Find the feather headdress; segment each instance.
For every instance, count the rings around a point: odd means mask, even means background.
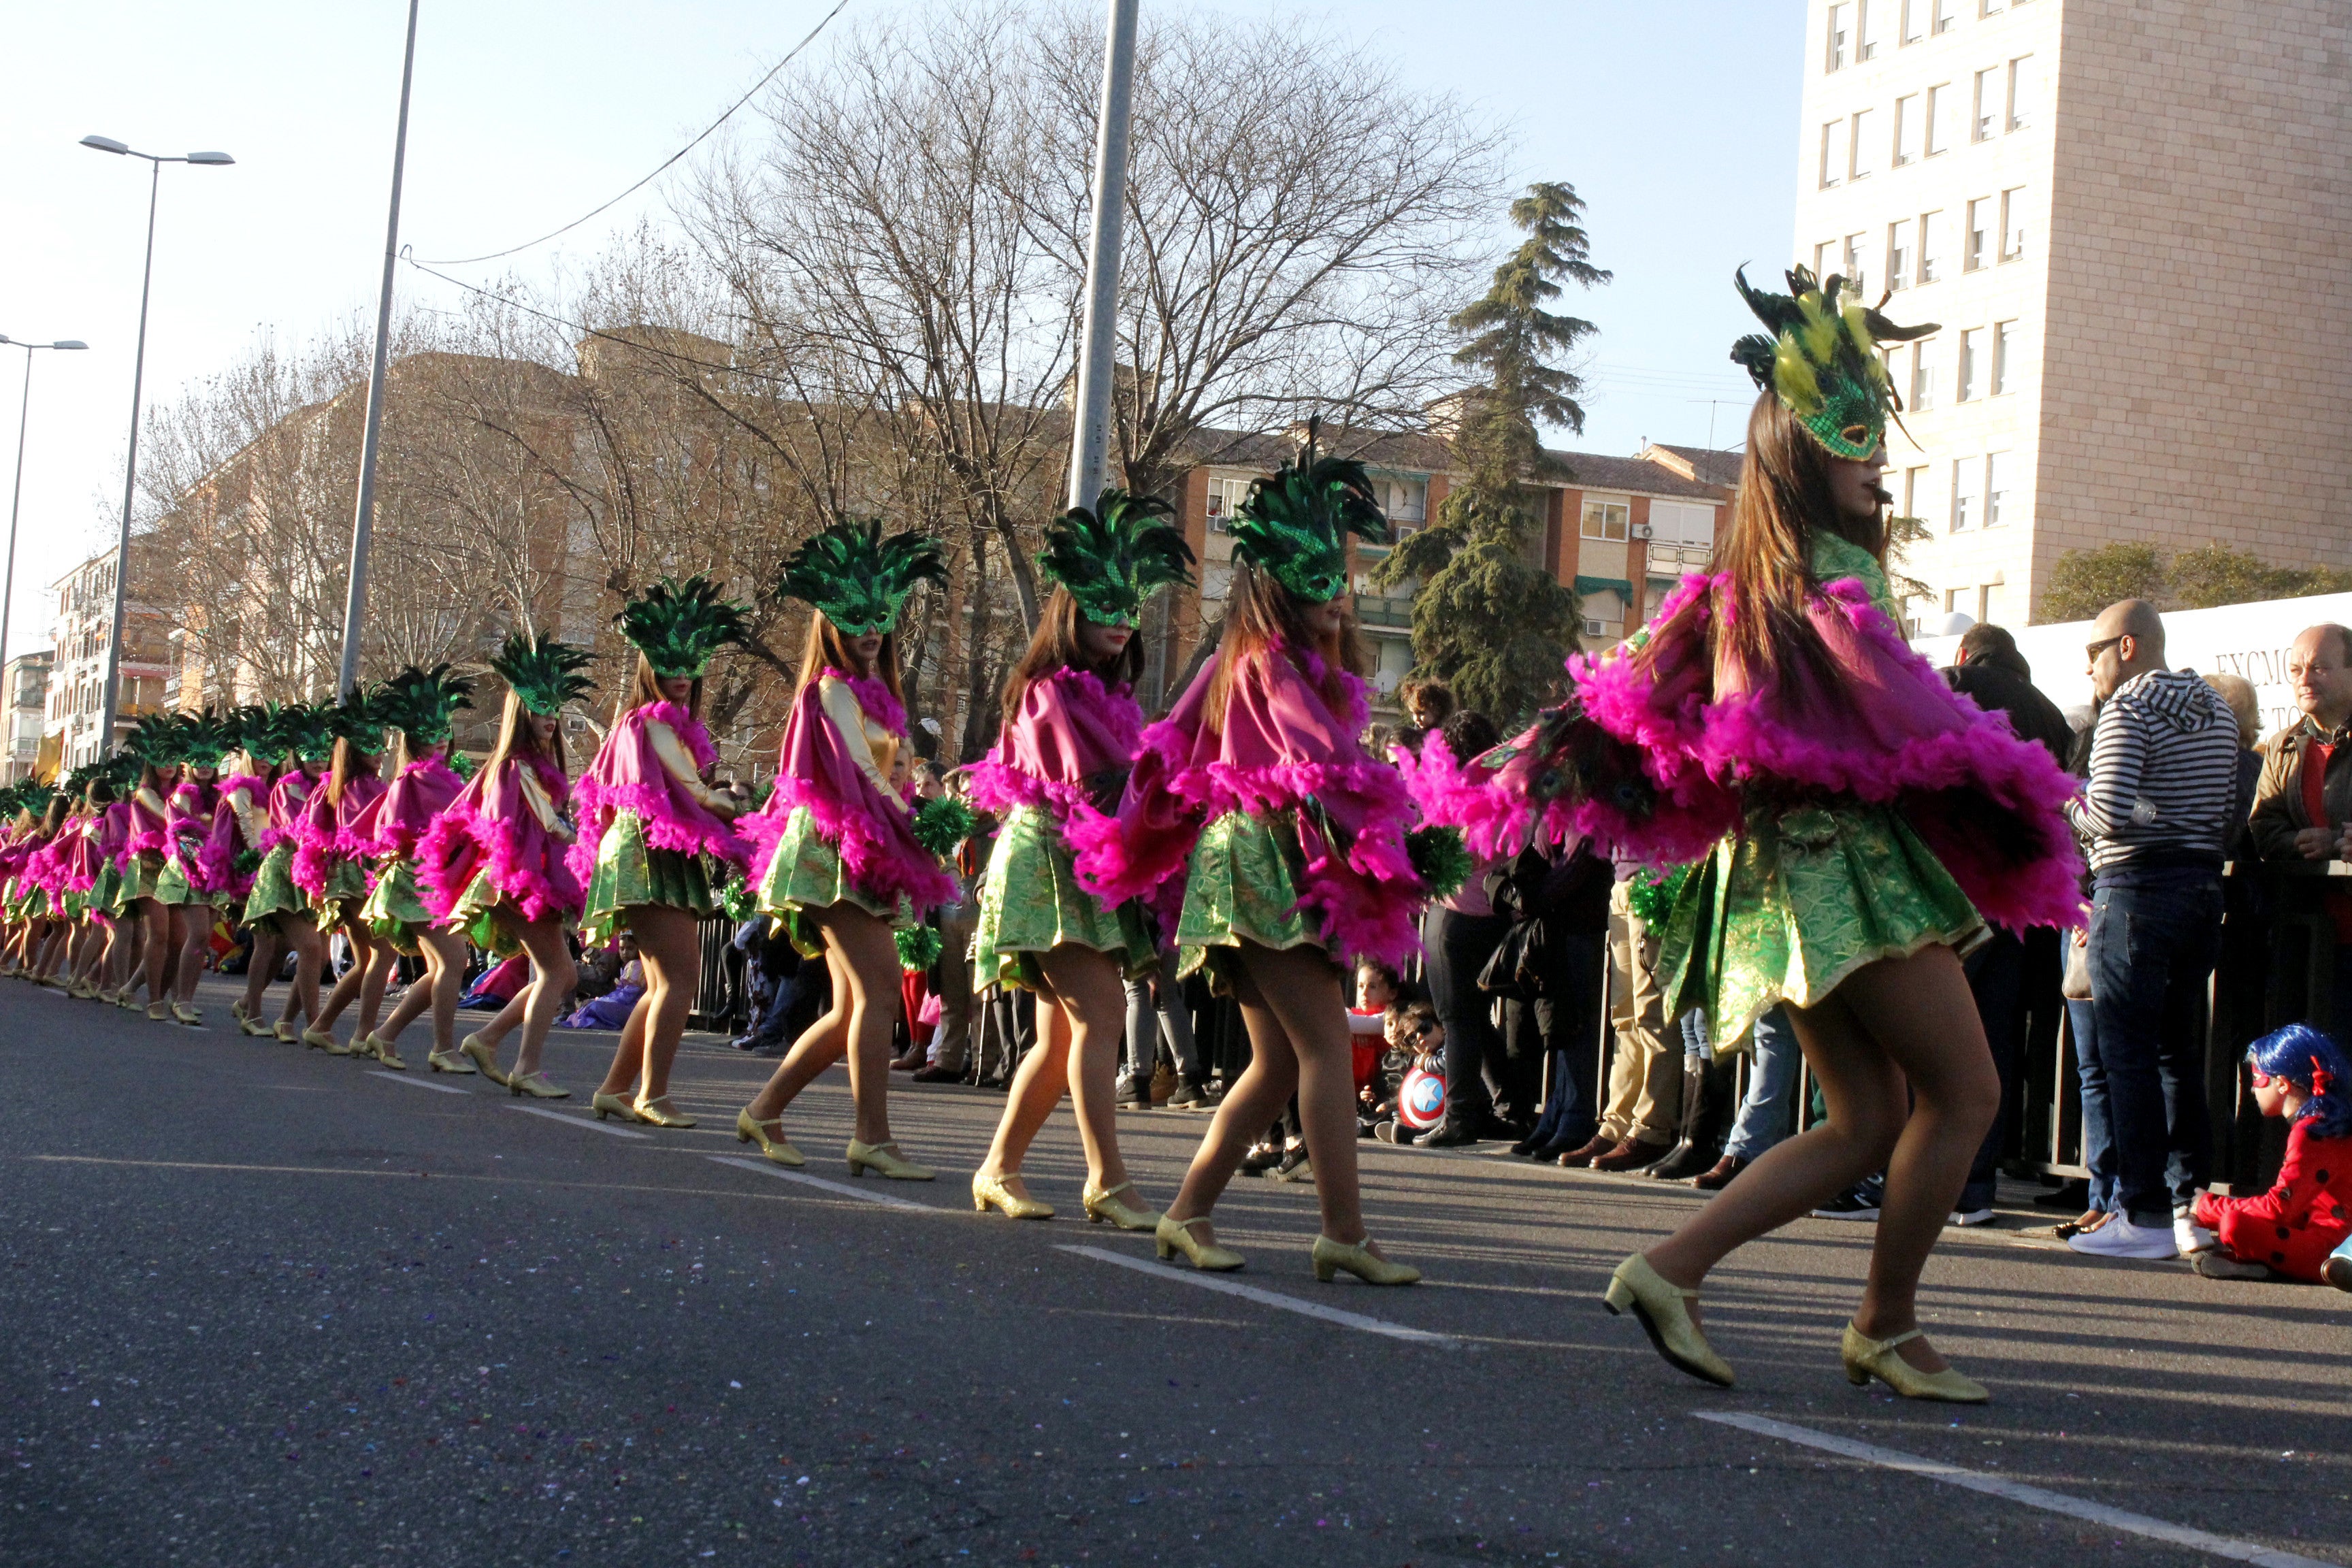
[[[388,719],[382,708],[378,690],[354,689],[327,706],[335,739],[349,741],[358,752],[367,754],[380,753],[384,748]]]
[[[749,629],[744,606],[720,598],[718,584],[698,574],[681,584],[667,576],[625,604],[614,619],[624,637],[643,654],[658,678],[700,678],[720,646],[743,640]]]
[[[1066,588],[1089,620],[1107,626],[1132,626],[1146,597],[1161,585],[1186,583],[1195,557],[1177,527],[1161,520],[1173,510],[1164,500],[1110,487],[1102,491],[1093,510],[1076,506],[1047,526],[1037,564],[1040,573]]]
[[[341,735],[338,706],[331,701],[315,704],[289,704],[278,710],[271,731],[280,754],[292,754],[307,763],[322,763],[331,758],[335,742]]]
[[[279,704],[268,702],[244,705],[234,710],[225,721],[234,746],[257,764],[266,764],[284,755],[287,749],[281,733],[282,710]]]
[[[236,741],[232,721],[209,708],[198,712],[184,712],[176,717],[179,761],[199,768],[217,768]]]
[[[509,635],[499,654],[488,660],[489,668],[507,682],[525,709],[542,716],[554,715],[569,701],[593,689],[593,680],[580,673],[590,662],[589,654],[543,633],[534,639],[519,631]]]
[[[1391,533],[1363,464],[1337,457],[1315,458],[1312,437],[1296,463],[1286,463],[1271,477],[1258,480],[1237,510],[1232,530],[1234,556],[1272,574],[1297,600],[1319,605],[1338,597],[1347,587],[1347,536],[1349,532],[1374,543],[1388,543]]]
[[[123,743],[122,752],[137,762],[161,769],[176,765],[181,756],[180,744],[182,737],[174,714],[157,711],[141,715]]]
[[[1825,449],[1839,458],[1861,461],[1878,449],[1890,414],[1899,411],[1900,402],[1877,350],[1878,343],[1906,342],[1935,332],[1938,323],[1902,328],[1857,300],[1840,300],[1847,280],[1834,273],[1818,284],[1811,270],[1801,266],[1788,271],[1789,295],[1777,294],[1748,286],[1743,268],[1735,273],[1735,287],[1769,332],[1741,337],[1728,356],[1748,371],[1760,389],[1772,391]]]
[[[457,711],[472,708],[469,699],[475,684],[471,679],[452,675],[450,664],[444,662],[428,670],[414,665],[404,668],[378,687],[373,698],[384,724],[401,730],[412,744],[436,746],[451,739]]]
[[[778,597],[796,597],[817,608],[842,633],[852,637],[893,630],[904,603],[919,582],[945,583],[947,566],[936,538],[908,531],[884,539],[880,519],[867,522],[838,522],[810,538],[785,563],[777,587]]]

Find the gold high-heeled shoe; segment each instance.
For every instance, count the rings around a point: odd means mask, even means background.
[[[1109,1223],[1121,1230],[1132,1232],[1155,1231],[1162,1215],[1121,1200],[1120,1194],[1133,1194],[1135,1186],[1130,1180],[1108,1189],[1097,1188],[1090,1180],[1082,1188],[1082,1206],[1089,1223]]]
[[[1733,1370],[1711,1347],[1690,1317],[1685,1303],[1698,1299],[1699,1291],[1675,1287],[1659,1276],[1642,1255],[1636,1253],[1619,1265],[1604,1295],[1604,1303],[1612,1315],[1632,1311],[1660,1354],[1681,1371],[1725,1388],[1735,1386]]]
[[[932,1181],[936,1173],[906,1160],[894,1142],[878,1144],[866,1144],[852,1138],[847,1146],[846,1158],[852,1176],[861,1176],[869,1171],[889,1179],[911,1181]]]
[[[126,1010],[136,1010],[139,1005],[134,999],[133,994],[137,988],[136,982],[127,983],[111,994],[111,999],[118,1007]],[[101,991],[100,996],[107,994]]]
[[[805,1157],[781,1134],[782,1115],[764,1122],[752,1119],[746,1108],[739,1111],[735,1130],[739,1142],[756,1143],[764,1158],[788,1168],[801,1169],[805,1163]],[[772,1138],[765,1130],[772,1127],[778,1130],[778,1134]]]
[[[300,1038],[290,1021],[281,1020],[272,1026],[272,1033],[277,1040],[282,1043],[290,1044],[301,1043]]]
[[[527,1075],[509,1074],[504,1080],[513,1096],[549,1100],[569,1099],[569,1091],[556,1085],[543,1068]]]
[[[975,1211],[984,1213],[993,1206],[1013,1220],[1051,1220],[1056,1212],[1051,1205],[1010,1190],[1004,1178],[976,1172],[971,1184]]]
[[[175,1021],[182,1025],[194,1027],[203,1027],[202,1009],[175,1003],[172,1005],[172,1013]]]
[[[240,997],[233,1000],[229,1006],[233,1021],[241,1026],[250,1016],[242,998]]]
[[[1871,1339],[1848,1323],[1843,1336],[1842,1359],[1849,1383],[1865,1387],[1874,1375],[1902,1397],[1926,1401],[1967,1404],[1986,1404],[1990,1397],[1988,1389],[1950,1367],[1937,1373],[1921,1372],[1896,1353],[1896,1347],[1924,1335],[1917,1327],[1881,1342]]]
[[[1178,1222],[1162,1214],[1154,1229],[1156,1253],[1161,1260],[1171,1260],[1181,1251],[1194,1268],[1208,1271],[1234,1271],[1244,1268],[1246,1259],[1242,1255],[1212,1243],[1204,1243],[1191,1234],[1191,1227],[1209,1222],[1210,1216],[1203,1215]]]
[[[370,1055],[385,1069],[396,1071],[407,1071],[407,1065],[399,1054],[394,1043],[373,1032],[362,1038]]]
[[[321,1049],[333,1056],[351,1056],[353,1048],[344,1045],[330,1031],[306,1026],[301,1032],[300,1040],[306,1047]]]
[[[677,1111],[667,1094],[652,1100],[640,1098],[633,1102],[631,1109],[640,1121],[656,1127],[669,1129],[691,1129],[697,1125],[695,1119]]]
[[[97,988],[86,980],[75,980],[68,983],[66,988],[66,994],[71,998],[87,1000],[95,999],[98,994]]]
[[[446,1073],[455,1076],[472,1076],[478,1071],[473,1064],[459,1057],[436,1049],[428,1049],[427,1067],[432,1072]]]
[[[162,1022],[171,1021],[171,1012],[167,1004],[161,1002],[154,1002],[148,1005],[144,1011],[148,1021]]]
[[[1345,1271],[1369,1285],[1401,1286],[1417,1282],[1422,1277],[1420,1269],[1380,1258],[1370,1251],[1371,1237],[1355,1244],[1344,1244],[1319,1234],[1312,1247],[1310,1257],[1316,1279],[1324,1283],[1331,1283],[1338,1272]]]
[[[347,1054],[358,1058],[372,1059],[375,1058],[376,1052],[372,1033],[362,1032],[354,1036],[348,1047]]]
[[[240,1020],[239,1028],[244,1036],[255,1037],[276,1037],[272,1027],[256,1016],[248,1016]]]
[[[593,1093],[591,1106],[593,1117],[600,1121],[614,1117],[633,1124],[640,1120],[634,1107],[628,1098],[599,1090]]]
[[[481,1074],[496,1084],[506,1085],[509,1079],[498,1069],[495,1048],[475,1033],[467,1037],[459,1045],[459,1052],[478,1068]]]

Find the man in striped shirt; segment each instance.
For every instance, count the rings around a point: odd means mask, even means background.
[[[2087,845],[2095,888],[2087,943],[2095,1027],[2089,1046],[2105,1066],[2115,1144],[2117,1213],[2107,1223],[2069,1239],[2076,1251],[2109,1257],[2170,1258],[2184,1250],[2181,1217],[2205,1182],[2210,1146],[2199,1021],[2204,991],[2218,955],[2222,906],[2221,874],[2235,803],[2239,736],[2234,716],[2221,697],[2194,673],[2166,668],[2162,619],[2146,600],[2112,605],[2095,623],[2087,652],[2094,691],[2100,700],[2085,794],[2068,807],[2070,819]]]

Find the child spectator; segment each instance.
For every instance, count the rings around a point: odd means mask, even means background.
[[[1445,1031],[1432,1004],[1423,1000],[1392,1005],[1385,1016],[1385,1030],[1390,1049],[1383,1056],[1378,1079],[1367,1092],[1374,1097],[1378,1114],[1373,1131],[1379,1140],[1402,1145],[1414,1142],[1423,1131],[1404,1123],[1397,1106],[1405,1074],[1415,1066],[1443,1081]]]
[[[2195,1202],[2193,1223],[2214,1233],[2218,1245],[2195,1254],[2196,1271],[2210,1278],[2284,1278],[2315,1282],[2322,1280],[2331,1255],[2352,1238],[2352,1066],[2331,1038],[2307,1025],[2291,1025],[2255,1041],[2247,1053],[2254,1098],[2263,1114],[2291,1122],[2286,1152],[2276,1182],[2268,1193],[2249,1198],[2220,1198],[2201,1193]]]
[[[1366,958],[1359,961],[1356,972],[1355,1002],[1349,1014],[1353,1058],[1353,1079],[1361,1098],[1377,1079],[1387,1032],[1386,1020],[1389,1010],[1399,1001],[1400,981],[1394,971],[1376,960]]]

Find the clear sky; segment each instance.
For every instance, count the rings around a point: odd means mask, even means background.
[[[162,153],[225,149],[235,168],[163,168],[147,366],[151,405],[232,359],[265,330],[293,339],[373,307],[382,249],[405,0],[113,0],[103,5],[17,4],[0,8],[0,335],[89,341],[92,352],[36,356],[11,652],[47,642],[45,585],[111,536],[121,501],[147,186],[146,164],[78,147],[93,132]],[[1616,272],[1614,284],[1567,303],[1597,322],[1587,429],[1562,445],[1626,454],[1646,438],[1686,443],[1733,442],[1738,419],[1746,381],[1724,355],[1748,321],[1728,287],[1737,264],[1780,265],[1790,242],[1803,11],[1793,0],[1362,0],[1340,9],[1276,0],[1275,12],[1323,20],[1509,127],[1515,180],[1567,179],[1588,201],[1594,262]],[[523,241],[575,217],[642,176],[723,108],[812,26],[832,0],[423,0],[403,234],[420,257],[478,254]],[[530,271],[563,251],[592,252],[613,228],[663,211],[657,184],[560,242],[505,264]],[[12,468],[23,353],[0,348],[0,469]],[[1255,16],[1267,6],[1229,0],[1142,0],[1146,15],[1165,5]],[[923,3],[852,0],[835,27],[865,16],[921,13]],[[434,302],[418,274],[402,271],[411,302]]]

